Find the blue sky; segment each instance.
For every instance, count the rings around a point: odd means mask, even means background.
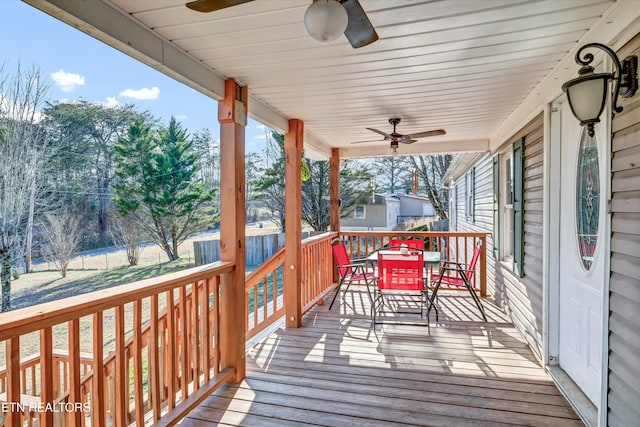
[[[135,60],[68,25],[18,0],[0,0],[0,63],[5,63],[5,71],[12,72],[20,61],[22,66],[37,66],[43,76],[47,76],[51,82],[50,100],[69,100],[82,99],[107,105],[134,103],[141,110],[148,110],[167,123],[172,114],[191,132],[205,128],[209,129],[214,139],[219,139],[219,127],[217,121],[217,102]],[[265,133],[263,126],[250,119],[246,132],[246,151],[259,151],[264,147]]]

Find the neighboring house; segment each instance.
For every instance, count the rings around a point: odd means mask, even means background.
[[[400,210],[400,201],[396,195],[391,195],[375,194],[372,198],[368,199],[366,203],[357,206],[354,212],[347,216],[341,218],[341,227],[345,229],[358,231],[363,230],[381,231],[394,229],[397,224],[397,220]]]
[[[496,145],[492,152],[463,155],[453,163],[445,176],[445,182],[450,188],[450,225],[452,231],[485,231],[493,233],[487,242],[488,291],[510,317],[537,356],[550,372],[574,406],[595,425],[607,415],[609,425],[638,425],[640,418],[640,285],[640,232],[638,217],[640,209],[640,98],[636,96],[623,103],[624,111],[612,118],[605,111],[595,129],[595,136],[590,139],[571,112],[563,95],[538,111],[532,119]],[[640,52],[640,34],[617,53],[620,58]]]
[[[408,194],[397,194],[400,201],[400,209],[398,217],[398,224],[405,220],[416,219],[427,217],[435,217],[436,215],[433,205],[429,198]]]
[[[376,194],[374,198],[370,199],[365,203],[356,207],[355,211],[351,214],[341,218],[341,228],[354,231],[367,230],[378,231],[393,230],[406,221],[414,221],[421,218],[428,217],[435,217],[435,211],[430,200],[424,197],[397,193],[398,194]]]

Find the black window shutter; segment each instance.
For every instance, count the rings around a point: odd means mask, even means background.
[[[513,256],[514,264],[514,271],[520,277],[524,277],[524,137],[513,143],[513,167],[514,171],[513,188],[513,200],[514,252]]]
[[[495,260],[499,259],[500,232],[499,197],[500,188],[499,185],[500,182],[499,177],[499,156],[497,155],[493,157],[493,240],[493,255]]]

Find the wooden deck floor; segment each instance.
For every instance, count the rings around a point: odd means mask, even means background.
[[[485,426],[520,425],[554,426],[583,425],[536,360],[515,329],[489,300],[484,300],[489,322],[483,322],[469,296],[462,293],[443,293],[440,299],[440,321],[436,323],[432,312],[430,334],[425,326],[385,324],[373,331],[369,315],[369,303],[366,294],[356,291],[328,312],[328,305],[320,306],[305,317],[303,328],[277,331],[247,352],[247,378],[239,385],[227,385],[208,398],[182,422],[182,426],[290,426],[311,425],[334,426]]]

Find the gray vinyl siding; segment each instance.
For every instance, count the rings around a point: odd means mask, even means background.
[[[460,176],[457,181],[458,191],[458,199],[457,210],[458,214],[456,231],[471,232],[492,232],[493,210],[493,204],[492,193],[493,189],[492,166],[491,156],[487,155],[480,159],[475,165],[475,200],[474,221],[471,221],[465,214],[466,210],[465,189],[466,182],[465,175]],[[487,246],[486,250],[487,258],[487,291],[489,295],[494,295],[495,291],[495,270],[492,262],[493,242],[490,234],[487,239]],[[471,246],[467,251],[474,251]]]
[[[487,291],[510,318],[539,358],[542,359],[543,277],[543,176],[544,170],[543,157],[543,116],[540,115],[504,143],[510,146],[512,142],[524,136],[524,253],[524,278],[519,278],[512,270],[512,263],[495,259],[493,255],[493,235],[487,238]],[[493,155],[486,155],[473,165],[476,169],[475,186],[475,222],[468,221],[465,215],[465,178],[464,174],[457,178],[455,184],[458,188],[457,221],[457,231],[476,231],[493,232]]]
[[[519,132],[509,141],[514,141],[524,135],[524,240],[524,278],[519,278],[511,270],[512,266],[501,262],[497,263],[496,300],[505,299],[500,302],[505,311],[522,334],[536,355],[542,360],[543,346],[542,338],[543,298],[543,198],[544,194],[543,185],[544,163],[543,116],[540,115]]]
[[[608,417],[608,426],[625,426],[638,425],[640,418],[640,247],[640,96],[636,94],[631,105],[625,105],[623,112],[615,116],[613,123],[612,155],[611,252],[609,303]]]

